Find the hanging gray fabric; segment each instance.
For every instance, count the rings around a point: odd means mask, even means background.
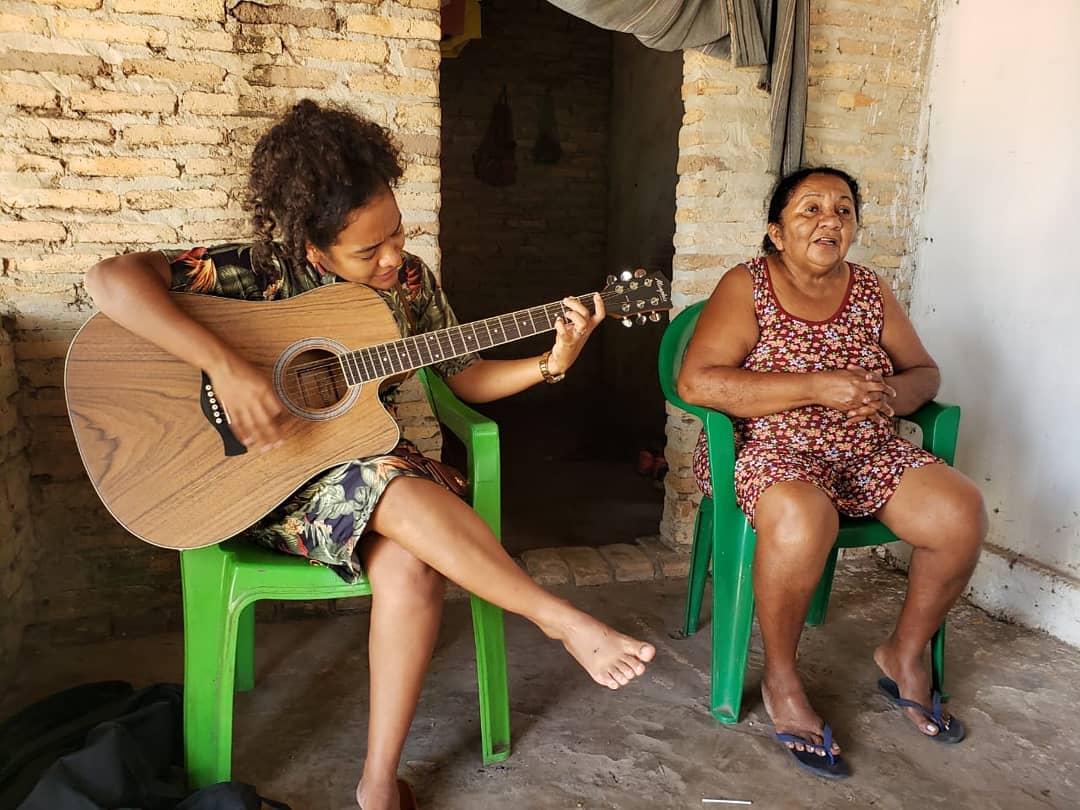
[[[727,8],[722,0],[548,0],[554,5],[571,14],[603,28],[632,34],[648,47],[663,51],[674,51],[692,47],[715,57],[729,54]]]
[[[806,114],[809,48],[809,0],[548,0],[554,5],[573,15],[606,29],[632,34],[648,47],[668,51],[693,48],[718,58],[730,57],[736,67],[765,65],[758,85],[771,93],[770,121],[771,141],[770,170],[776,174],[789,172],[801,167]]]

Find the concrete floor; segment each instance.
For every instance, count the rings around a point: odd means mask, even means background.
[[[703,808],[702,797],[752,799],[754,808],[1080,808],[1080,715],[1080,652],[1045,636],[994,621],[968,605],[958,607],[951,620],[948,680],[953,710],[966,721],[970,738],[959,746],[945,747],[923,738],[875,693],[876,670],[869,655],[898,608],[904,578],[869,559],[847,561],[838,573],[830,622],[804,633],[801,665],[818,710],[833,724],[855,772],[846,782],[830,783],[802,773],[774,739],[757,693],[761,642],[754,640],[742,723],[733,727],[716,724],[707,711],[709,652],[707,628],[689,640],[677,640],[685,583],[677,581],[566,590],[567,597],[603,618],[658,645],[658,657],[643,680],[614,694],[594,685],[559,648],[519,618],[507,618],[514,750],[505,764],[481,768],[467,603],[449,603],[440,643],[404,757],[402,772],[414,782],[423,807],[441,810],[523,810]],[[265,795],[290,802],[296,810],[347,810],[364,748],[366,687],[365,615],[353,615],[259,627],[257,690],[237,697],[234,777],[255,783]],[[95,679],[122,678],[140,683],[181,678],[182,640],[174,634],[60,650],[25,665],[2,713],[64,686]]]

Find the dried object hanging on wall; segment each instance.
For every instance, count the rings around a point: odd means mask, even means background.
[[[545,165],[553,165],[558,163],[561,158],[562,151],[551,88],[547,87],[542,101],[539,114],[537,135],[533,150],[533,158],[535,163]]]
[[[514,138],[512,116],[505,84],[493,105],[487,129],[482,141],[473,154],[474,172],[476,177],[486,183],[496,186],[512,185],[516,180],[516,142]]]

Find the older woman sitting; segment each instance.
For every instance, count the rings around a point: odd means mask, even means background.
[[[891,417],[910,414],[937,394],[940,373],[893,294],[872,270],[845,261],[860,219],[857,181],[837,168],[804,169],[780,180],[771,196],[763,255],[732,268],[721,279],[701,315],[678,378],[679,394],[688,402],[716,409],[734,417],[738,452],[735,474],[737,500],[757,531],[753,585],[764,646],[763,702],[780,738],[802,765],[824,776],[847,776],[848,770],[828,727],[813,709],[796,670],[796,647],[812,595],[838,531],[838,514],[876,517],[913,548],[906,599],[893,633],[874,651],[874,659],[884,676],[878,683],[923,734],[941,742],[959,742],[964,736],[963,724],[940,709],[923,656],[930,638],[964,588],[974,568],[987,527],[982,497],[970,479],[893,433]],[[694,471],[703,492],[711,495],[704,433],[695,452]]]

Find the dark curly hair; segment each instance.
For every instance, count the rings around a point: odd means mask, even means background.
[[[369,202],[384,186],[393,187],[403,174],[400,149],[387,130],[359,114],[347,110],[321,106],[308,98],[297,103],[258,140],[252,155],[245,208],[250,211],[255,239],[265,244],[278,239],[296,268],[306,265],[306,241],[323,250],[330,247],[347,224],[349,213]]]
[[[820,174],[837,177],[845,182],[849,187],[854,203],[856,222],[859,222],[861,203],[858,184],[854,177],[840,169],[828,166],[802,168],[780,178],[772,190],[768,207],[767,224],[780,224],[781,213],[788,203],[799,185],[807,178],[813,175]],[[765,254],[776,254],[778,251],[767,232],[762,242],[762,249]]]

